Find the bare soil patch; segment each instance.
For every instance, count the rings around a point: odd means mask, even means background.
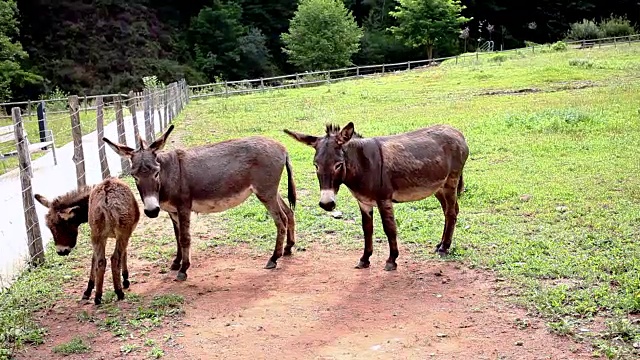
[[[351,251],[329,251],[314,247],[279,261],[277,270],[271,271],[262,268],[269,255],[241,247],[221,247],[214,250],[195,251],[189,279],[183,283],[174,282],[175,273],[160,274],[158,265],[131,261],[133,283],[129,291],[147,298],[160,293],[182,294],[185,299],[185,315],[181,321],[168,322],[148,335],[164,343],[164,359],[260,359],[273,358],[298,359],[349,359],[362,358],[385,359],[393,358],[412,359],[438,358],[449,359],[580,359],[589,357],[589,349],[568,339],[550,334],[541,321],[529,317],[525,311],[506,303],[497,295],[499,283],[488,273],[468,269],[458,263],[410,259],[405,251],[397,271],[383,271],[385,253],[374,254],[371,269],[359,270],[352,268],[361,254]],[[79,323],[75,315],[82,311],[95,312],[95,305],[63,300],[59,305],[42,315],[42,322],[50,330],[45,344],[27,349],[18,358],[80,359],[147,358],[147,348],[123,355],[119,348],[127,341],[117,340],[111,333],[101,331],[92,323]],[[91,334],[91,353],[65,356],[52,353],[52,347],[79,335]],[[69,289],[79,300],[83,282],[78,282]],[[136,306],[123,302],[118,305],[122,311],[131,311]]]

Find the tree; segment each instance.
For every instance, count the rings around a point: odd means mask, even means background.
[[[284,51],[289,57],[289,62],[303,70],[326,70],[332,68],[351,65],[351,56],[358,51],[363,33],[362,29],[358,26],[350,11],[345,8],[344,3],[340,0],[301,0],[297,9],[290,23],[289,32],[281,35],[282,40],[285,45]]]
[[[20,43],[14,39],[18,34],[17,8],[14,0],[4,0],[0,2],[0,101],[8,100],[11,96],[11,90],[12,86],[22,86],[28,83],[34,83],[42,80],[42,78],[36,75],[22,69],[20,62],[28,57],[27,53],[23,49]]]
[[[391,11],[390,15],[397,19],[399,25],[390,27],[389,30],[396,36],[404,41],[408,46],[415,47],[426,47],[428,58],[432,58],[434,47],[438,47],[447,46],[453,42],[459,33],[459,27],[466,22],[472,19],[462,16],[461,11],[465,8],[460,4],[460,0],[398,0],[398,4],[395,8],[395,11]]]
[[[190,37],[195,53],[196,66],[211,79],[218,75],[227,79],[234,78],[240,61],[240,51],[238,47],[238,39],[246,32],[241,22],[242,10],[239,4],[229,1],[214,0],[212,7],[204,7],[191,22],[190,31]]]

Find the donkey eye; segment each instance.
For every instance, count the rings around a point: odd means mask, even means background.
[[[159,178],[159,172],[157,173],[155,173],[154,178],[157,179]]]
[[[317,171],[318,169],[318,164],[316,163],[314,163],[314,166]]]
[[[335,171],[339,171],[341,168],[342,170],[343,164],[341,161],[339,164],[338,162],[335,166]]]

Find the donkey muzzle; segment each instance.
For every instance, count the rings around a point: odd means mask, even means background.
[[[320,197],[319,205],[322,209],[326,211],[330,211],[334,210],[336,206],[335,199],[335,193],[333,190],[329,189],[330,190],[321,190]]]
[[[56,253],[61,256],[66,256],[70,254],[71,250],[71,248],[66,246],[57,246],[56,249]]]
[[[160,209],[158,200],[157,198],[153,196],[148,196],[150,197],[146,197],[143,199],[144,207],[144,212],[147,217],[152,218],[156,218],[159,214]]]

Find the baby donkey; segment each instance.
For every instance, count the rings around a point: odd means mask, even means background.
[[[127,263],[127,248],[130,236],[136,227],[140,217],[140,211],[133,193],[125,183],[116,178],[108,178],[101,183],[91,186],[85,186],[58,197],[51,201],[36,193],[35,199],[50,210],[45,217],[47,226],[51,230],[58,255],[65,256],[75,247],[77,239],[79,226],[83,223],[89,222],[93,252],[90,276],[86,290],[81,298],[88,301],[95,284],[96,290],[94,301],[97,306],[102,302],[104,276],[106,268],[105,250],[108,237],[116,238],[116,244],[114,252],[111,258],[111,265],[114,289],[119,301],[125,298],[123,290],[128,288],[130,284]],[[122,282],[119,280],[122,271]]]

